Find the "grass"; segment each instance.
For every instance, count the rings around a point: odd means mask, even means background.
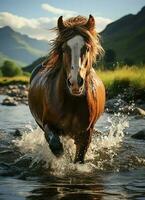
[[[123,81],[121,82],[127,81],[130,85],[131,86],[139,88],[145,88],[145,66],[144,68],[130,67],[122,67],[124,68],[113,70],[115,71],[97,71],[97,73],[103,81],[105,85],[107,88],[112,85],[114,81]]]
[[[29,80],[29,77],[27,76],[16,76],[14,77],[0,77],[0,86],[8,85],[13,84],[28,84]]]
[[[107,92],[107,98],[111,98],[123,93],[126,91],[126,98],[129,100],[136,98],[134,99],[140,99],[145,100],[145,66],[144,66],[140,68],[135,66],[133,67],[126,67],[126,66],[117,69],[113,71],[103,71],[97,70],[96,72],[103,81]],[[0,77],[0,86],[2,86],[12,84],[27,84],[29,81],[29,77],[27,76],[17,76],[15,77],[10,78],[6,77]]]
[[[97,71],[97,73],[101,79],[102,79],[110,97],[111,97],[123,92],[126,89],[128,89],[128,95],[135,95],[135,93],[138,95],[138,93],[143,94],[145,95],[145,66],[141,68],[135,67],[137,66],[132,67],[128,67],[124,66],[123,68],[119,68],[113,71]],[[134,94],[130,94],[133,92]]]

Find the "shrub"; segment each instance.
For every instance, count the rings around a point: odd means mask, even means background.
[[[1,68],[1,69],[3,76],[10,77],[21,75],[22,75],[22,69],[19,67],[13,62],[9,61],[5,61],[2,67]]]

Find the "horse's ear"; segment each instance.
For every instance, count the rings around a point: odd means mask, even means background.
[[[57,21],[59,31],[61,31],[65,29],[65,26],[63,20],[63,16],[60,16],[58,19],[58,23]]]
[[[85,26],[86,26],[86,27],[90,32],[94,30],[95,26],[95,20],[93,16],[91,15],[89,15],[89,18]]]

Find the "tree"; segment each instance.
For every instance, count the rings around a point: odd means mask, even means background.
[[[116,61],[116,54],[114,50],[110,49],[106,50],[104,58],[104,61],[108,63],[112,63]]]
[[[134,63],[133,59],[129,58],[125,58],[124,60],[124,64],[130,66],[134,65]]]
[[[106,50],[104,58],[104,62],[105,68],[107,68],[114,69],[116,66],[116,54],[114,50],[113,49],[109,49],[107,50]]]
[[[11,77],[15,76],[22,75],[22,69],[15,64],[14,62],[10,61],[6,60],[8,61],[5,61],[2,67],[1,68],[1,69],[3,76]]]

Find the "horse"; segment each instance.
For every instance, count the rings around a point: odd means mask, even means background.
[[[86,17],[80,16],[70,18],[64,21],[62,16],[58,17],[57,27],[53,29],[57,32],[56,38],[52,42],[52,48],[46,60],[36,68],[32,74],[29,89],[28,99],[30,110],[36,122],[44,132],[45,138],[53,154],[58,158],[63,155],[63,145],[60,139],[60,136],[68,136],[73,139],[76,146],[76,150],[75,154],[74,163],[84,163],[85,155],[91,142],[94,125],[103,112],[105,103],[105,89],[103,83],[93,68],[93,63],[102,56],[104,51],[100,42],[100,37],[95,28],[95,18],[90,14],[88,20]]]

